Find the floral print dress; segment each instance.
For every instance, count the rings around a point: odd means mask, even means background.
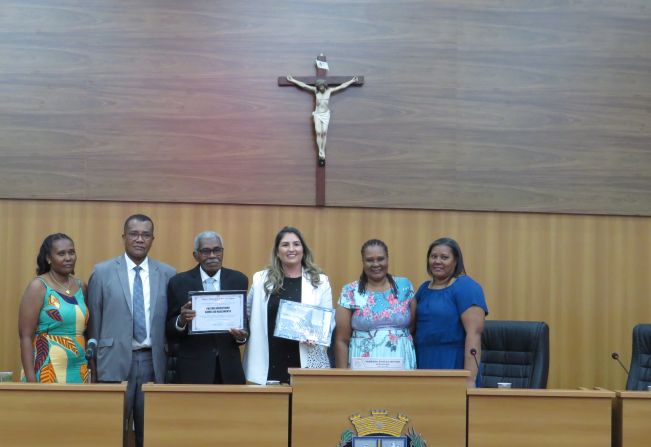
[[[349,346],[349,365],[353,364],[352,359],[358,357],[385,358],[402,358],[403,369],[416,369],[416,358],[413,340],[409,330],[411,317],[410,310],[410,305],[414,297],[413,286],[407,278],[399,277],[394,277],[398,291],[397,296],[391,289],[383,292],[367,291],[361,295],[358,291],[358,281],[345,285],[342,290],[338,303],[339,305],[352,311],[351,325],[353,330]]]
[[[39,315],[38,325],[33,342],[34,350],[34,367],[37,381],[43,383],[90,383],[90,376],[85,357],[85,339],[84,334],[88,320],[88,314],[80,282],[79,289],[74,296],[68,296],[53,289],[41,279],[46,288],[43,305]],[[22,381],[26,380],[22,371]]]

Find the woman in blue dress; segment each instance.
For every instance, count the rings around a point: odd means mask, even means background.
[[[366,242],[361,248],[363,269],[360,279],[343,287],[336,312],[335,353],[336,366],[340,368],[373,368],[416,369],[416,359],[412,335],[414,324],[415,306],[413,286],[407,278],[395,277],[388,273],[389,263],[388,249],[385,243],[375,238]]]
[[[479,377],[477,365],[471,352],[475,349],[478,361],[481,357],[481,335],[488,310],[482,288],[478,283],[466,275],[462,253],[458,243],[451,238],[440,238],[431,243],[427,252],[427,270],[431,278],[420,286],[416,294],[417,309],[416,314],[416,346],[418,367],[422,369],[469,369],[468,387],[473,388],[479,385]]]

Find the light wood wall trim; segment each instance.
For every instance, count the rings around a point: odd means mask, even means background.
[[[301,228],[319,263],[329,276],[335,301],[344,283],[357,279],[361,270],[359,247],[369,238],[383,238],[389,247],[391,273],[408,277],[416,288],[425,280],[425,257],[428,244],[437,237],[450,236],[458,240],[462,247],[468,273],[483,285],[490,311],[489,318],[546,321],[550,327],[550,388],[568,388],[601,386],[610,389],[624,389],[627,377],[609,355],[618,350],[624,363],[630,362],[631,332],[635,324],[651,322],[651,217],[584,216],[506,213],[295,207],[18,200],[0,200],[0,296],[4,297],[0,302],[0,370],[13,370],[16,378],[19,370],[17,315],[20,296],[33,275],[38,247],[47,234],[60,231],[69,234],[75,241],[78,252],[77,275],[87,281],[95,263],[120,254],[123,249],[120,237],[124,218],[133,213],[142,212],[154,218],[156,236],[151,255],[182,270],[193,268],[192,247],[194,235],[209,228],[220,232],[225,238],[225,266],[240,270],[250,277],[269,262],[273,237],[282,226],[289,224]]]

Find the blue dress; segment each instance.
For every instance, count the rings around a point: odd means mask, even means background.
[[[418,367],[422,369],[463,369],[466,333],[460,315],[471,306],[479,306],[488,315],[488,310],[482,288],[478,283],[468,276],[463,275],[458,277],[451,286],[441,289],[429,289],[430,280],[421,285],[416,294],[417,305],[416,320],[416,347]]]
[[[416,369],[416,358],[412,336],[409,330],[411,320],[410,305],[414,297],[413,286],[407,278],[399,277],[394,277],[398,292],[397,296],[390,290],[379,292],[366,291],[363,295],[358,292],[358,281],[345,285],[342,290],[338,304],[352,311],[351,325],[353,330],[349,345],[349,366],[352,359],[358,357],[383,358],[402,358],[403,369]]]

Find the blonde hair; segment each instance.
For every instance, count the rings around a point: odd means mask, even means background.
[[[303,269],[303,273],[310,281],[311,285],[315,288],[321,283],[320,275],[322,271],[314,262],[312,253],[299,230],[293,227],[285,226],[278,233],[275,238],[271,256],[271,264],[266,268],[267,272],[267,277],[264,284],[265,291],[270,295],[278,292],[282,287],[285,275],[278,254],[278,248],[283,237],[287,234],[293,234],[297,236],[300,241],[303,248],[303,256],[301,263]]]

